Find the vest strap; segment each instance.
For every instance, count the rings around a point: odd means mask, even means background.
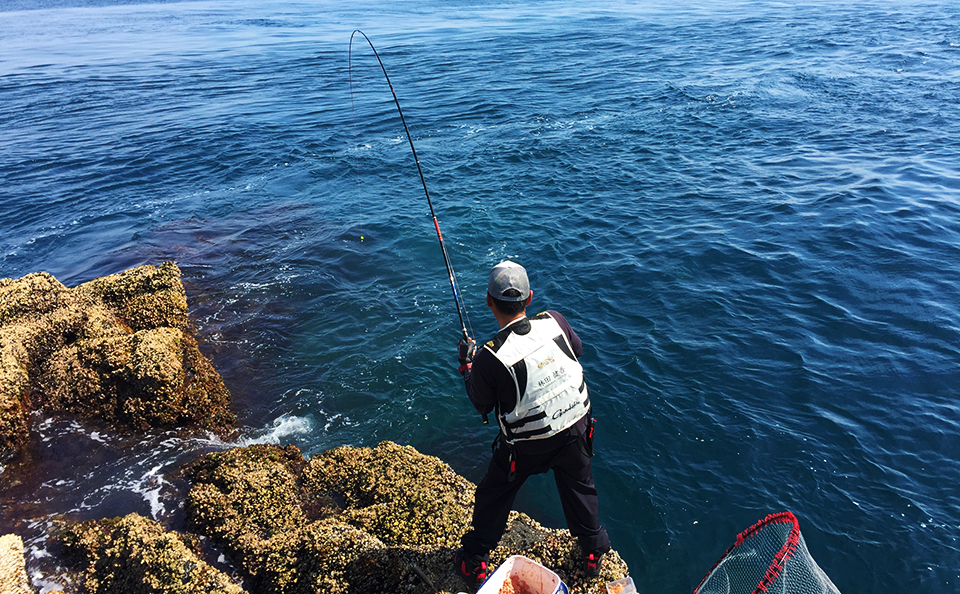
[[[509,439],[514,440],[520,440],[548,433],[552,431],[552,427],[547,426],[536,429],[524,432],[519,432],[513,433],[512,431]]]
[[[525,424],[543,419],[547,417],[547,413],[545,411],[541,411],[540,413],[523,418],[513,422],[504,421],[504,423],[507,427],[511,429],[525,425]]]

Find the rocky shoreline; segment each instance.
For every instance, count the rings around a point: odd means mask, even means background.
[[[101,420],[120,429],[195,427],[225,434],[236,420],[230,406],[230,395],[218,373],[200,351],[190,331],[186,295],[177,266],[170,261],[157,267],[148,264],[68,289],[48,273],[33,273],[19,279],[0,279],[0,459],[14,455],[23,449],[29,438],[29,417],[32,411],[66,412]]]
[[[191,487],[186,495],[187,527],[179,532],[137,514],[77,523],[58,519],[52,538],[69,571],[69,584],[87,593],[299,593],[460,592],[466,588],[452,570],[452,554],[469,524],[475,486],[440,460],[389,441],[372,448],[340,447],[305,458],[295,446],[255,445],[206,454],[179,469]],[[235,423],[228,390],[191,335],[185,294],[176,265],[169,262],[157,267],[143,266],[68,289],[44,272],[0,281],[0,456],[17,456],[28,444],[28,417],[33,411],[66,412],[97,418],[119,428],[136,431],[154,427],[187,427],[227,434]],[[579,545],[567,530],[546,529],[528,516],[513,512],[500,546],[490,553],[493,567],[511,555],[522,554],[556,571],[574,592],[604,594],[604,583],[627,576],[628,568],[615,551],[606,556],[600,577],[588,580],[581,571]],[[0,538],[0,591],[35,592],[25,581],[22,540],[17,535]]]

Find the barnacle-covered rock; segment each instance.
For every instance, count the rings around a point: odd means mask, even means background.
[[[90,594],[240,594],[245,591],[225,574],[199,558],[179,534],[165,530],[157,523],[136,514],[131,514],[121,518],[86,522],[67,526],[61,537],[66,555],[78,568],[84,591]]]
[[[230,396],[220,377],[189,334],[186,296],[177,266],[171,262],[158,266],[141,266],[68,289],[48,273],[34,273],[18,279],[0,279],[0,458],[21,449],[28,437],[28,416],[31,410],[68,411],[101,419],[123,428],[142,429],[150,427],[193,426],[223,432],[235,421],[229,406]]]
[[[475,485],[458,475],[439,459],[423,455],[411,446],[401,446],[391,442],[384,442],[375,448],[340,447],[312,457],[303,474],[304,485],[310,492],[335,494],[342,497],[344,510],[338,519],[374,534],[390,545],[411,545],[456,546],[469,523]]]
[[[22,343],[11,339],[0,328],[0,461],[21,447],[28,437],[29,383],[28,367],[29,357]]]
[[[24,549],[22,540],[19,535],[7,534],[0,537],[0,591],[4,594],[33,594],[25,568]]]
[[[491,565],[496,567],[509,556],[521,554],[555,571],[573,592],[606,594],[605,583],[626,577],[629,571],[626,564],[614,549],[603,557],[600,575],[595,578],[589,578],[583,574],[582,559],[583,554],[576,539],[565,529],[547,529],[525,514],[512,511],[509,516],[507,529],[498,547],[490,553]]]
[[[297,567],[302,538],[300,532],[305,520],[299,494],[298,477],[305,462],[299,450],[291,445],[284,449],[267,445],[255,445],[211,454],[194,463],[188,470],[194,481],[187,504],[194,523],[202,527],[206,535],[220,542],[245,570],[245,579],[256,592],[287,592],[297,580]]]
[[[375,448],[340,447],[317,455],[306,462],[295,447],[257,445],[208,455],[186,468],[193,483],[187,506],[193,527],[218,543],[239,566],[246,586],[254,593],[303,594],[321,591],[330,593],[461,592],[464,586],[452,570],[452,555],[470,521],[475,486],[438,459],[418,452],[413,447],[384,442]],[[524,554],[555,570],[577,592],[604,594],[604,583],[627,575],[627,567],[614,551],[605,557],[601,576],[591,580],[582,575],[580,546],[567,530],[546,529],[525,515],[513,513],[500,546],[490,553],[494,566],[512,554]]]
[[[136,429],[194,425],[215,430],[229,425],[234,418],[225,404],[230,400],[228,392],[208,360],[202,356],[194,339],[180,329],[160,327],[114,337],[80,340],[58,351],[43,363],[39,377],[44,389],[44,404],[48,410],[68,410]]]
[[[98,278],[77,287],[76,291],[91,301],[101,303],[114,312],[134,331],[163,327],[185,330],[189,326],[188,310],[185,291],[180,279],[180,271],[171,261],[158,267],[144,266],[133,268],[121,273]]]

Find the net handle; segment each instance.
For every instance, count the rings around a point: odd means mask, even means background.
[[[738,534],[736,540],[714,564],[692,593],[696,594],[714,571],[729,554],[746,540],[760,531],[767,526],[775,524],[792,524],[789,535],[782,546],[768,566],[764,575],[751,594],[760,594],[765,593],[769,586],[781,573],[785,564],[793,555],[798,547],[800,538],[799,523],[796,517],[792,512],[787,511],[769,515]]]

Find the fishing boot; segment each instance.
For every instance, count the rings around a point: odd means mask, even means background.
[[[592,578],[599,576],[602,563],[603,551],[592,551],[584,556],[584,572],[587,577]]]
[[[489,553],[467,555],[462,548],[457,550],[454,556],[454,570],[463,580],[471,592],[476,592],[482,585],[488,576],[489,557]]]

